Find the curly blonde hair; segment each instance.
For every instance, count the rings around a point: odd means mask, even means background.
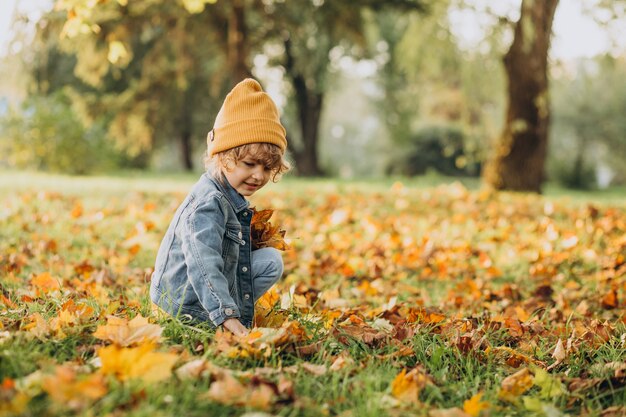
[[[276,145],[268,143],[253,143],[243,145],[217,153],[212,156],[205,152],[204,161],[205,167],[208,172],[217,177],[221,176],[224,172],[231,171],[238,162],[250,156],[258,162],[266,167],[271,171],[270,178],[273,182],[277,182],[284,173],[288,172],[291,168],[291,164],[285,158],[284,152]]]

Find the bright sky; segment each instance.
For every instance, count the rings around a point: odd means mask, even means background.
[[[583,56],[587,57],[602,52],[616,49],[622,52],[626,51],[626,24],[622,21],[611,26],[612,32],[610,36],[607,30],[598,26],[591,17],[586,16],[582,8],[583,0],[561,0],[557,10],[554,25],[554,35],[551,53],[553,58],[570,59]],[[12,35],[10,24],[13,13],[16,7],[34,17],[43,9],[50,6],[53,0],[0,0],[0,55],[6,54],[8,43]],[[461,34],[469,46],[478,41],[481,34],[476,28],[484,25],[479,16],[472,12],[452,13],[451,18],[457,33]],[[500,0],[488,3],[503,8],[497,12],[517,9],[520,0]],[[485,4],[485,0],[472,0],[472,3]]]

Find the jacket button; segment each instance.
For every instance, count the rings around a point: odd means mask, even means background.
[[[245,294],[244,297],[246,300],[250,299],[250,295],[249,294]]]
[[[246,217],[248,216],[248,212],[246,211],[244,211],[243,216]]]
[[[234,314],[234,310],[230,308],[226,308],[224,311],[224,313],[228,316],[232,316]]]
[[[245,272],[249,271],[248,270],[248,268],[244,266],[243,268],[242,266],[242,271]]]
[[[238,236],[241,240],[242,236],[243,236],[241,231],[239,233],[238,231]]]

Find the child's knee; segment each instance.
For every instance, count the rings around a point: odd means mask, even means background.
[[[253,252],[253,264],[261,265],[262,271],[259,271],[260,275],[273,276],[277,279],[282,276],[284,269],[284,265],[281,253],[280,251],[274,248],[263,248]]]

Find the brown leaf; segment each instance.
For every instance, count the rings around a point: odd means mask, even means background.
[[[253,216],[251,222],[251,241],[253,250],[266,247],[272,247],[284,251],[290,249],[289,245],[284,241],[285,231],[276,226],[273,226],[269,220],[273,214],[273,210],[269,209],[258,211],[253,207]]]

